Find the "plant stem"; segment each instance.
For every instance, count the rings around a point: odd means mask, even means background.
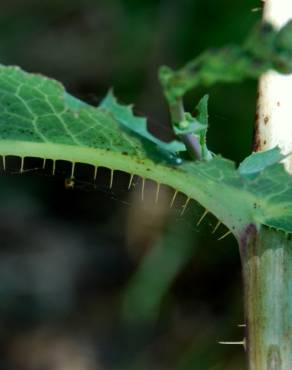
[[[246,347],[248,358],[249,370],[291,370],[292,366],[292,248],[292,241],[290,237],[281,232],[262,227],[260,231],[256,232],[255,228],[251,225],[242,240],[240,248],[243,267],[243,274],[245,290],[246,334]]]
[[[198,139],[192,134],[188,134],[184,135],[180,135],[180,139],[185,145],[189,154],[193,159],[200,160],[202,156],[202,151],[201,146]],[[184,99],[180,98],[173,101],[174,102],[169,102],[169,106],[172,124],[175,125],[181,122],[185,119],[184,114],[183,100]]]
[[[292,127],[291,123],[292,111],[291,97],[292,93],[292,74],[288,75],[284,75],[280,74],[275,71],[267,71],[260,79],[258,91],[258,102],[256,120],[254,147],[255,151],[262,150],[268,150],[278,145],[285,154],[292,151]],[[263,20],[269,22],[277,29],[283,27],[286,23],[292,19],[292,2],[288,0],[266,0],[264,8]],[[285,163],[287,170],[292,174],[292,160],[290,157]]]
[[[251,224],[243,235],[240,245],[242,263],[245,299],[246,333],[246,346],[249,370],[292,370],[292,241],[290,237],[280,231],[261,227],[258,231]],[[267,150],[279,144],[284,153],[292,150],[292,128],[291,124],[292,106],[290,100],[292,93],[292,75],[284,76],[274,71],[268,71],[261,78],[259,84],[259,94],[254,146],[254,150]],[[292,18],[292,3],[288,0],[266,0],[263,19],[271,23],[277,28],[281,27]],[[285,164],[287,171],[292,172],[292,161],[288,159]]]

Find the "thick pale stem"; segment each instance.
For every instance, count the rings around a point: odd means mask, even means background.
[[[245,296],[246,334],[246,342],[249,370],[292,370],[292,242],[283,232],[267,229],[263,227],[257,230],[251,225],[244,234],[241,243],[241,253],[243,269]],[[261,77],[259,85],[259,94],[254,146],[256,150],[264,150],[272,148],[277,145],[286,153],[292,151],[292,75],[284,76],[270,70]],[[264,20],[271,22],[275,27],[281,27],[292,18],[292,0],[265,0]],[[292,173],[292,160],[288,159],[285,164],[287,170]]]
[[[291,370],[292,366],[292,249],[292,240],[283,233],[264,228],[258,234],[255,229],[251,226],[247,233],[247,237],[242,239],[241,252],[245,290],[246,329],[247,333],[246,344],[246,348],[248,356],[249,370]]]
[[[259,83],[259,95],[257,111],[257,117],[254,148],[257,150],[267,150],[279,145],[284,153],[292,152],[292,75],[282,75],[273,71],[269,71],[262,76]],[[292,0],[266,0],[265,3],[263,19],[271,23],[278,29],[285,25],[288,21],[292,19]],[[292,173],[292,157],[286,161],[286,169]]]

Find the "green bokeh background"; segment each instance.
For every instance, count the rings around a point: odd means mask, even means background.
[[[244,370],[244,350],[239,346],[219,346],[219,340],[242,340],[244,333],[237,325],[243,322],[243,305],[240,264],[236,241],[231,237],[218,242],[217,238],[226,231],[223,226],[216,235],[211,233],[216,221],[209,215],[198,228],[196,223],[203,211],[199,205],[192,203],[184,215],[179,215],[185,197],[179,196],[173,209],[169,209],[171,191],[163,188],[160,201],[156,206],[153,201],[155,190],[152,183],[147,183],[146,200],[142,204],[139,194],[140,184],[138,178],[132,192],[127,192],[127,176],[116,173],[113,191],[108,190],[108,172],[102,169],[95,187],[84,165],[77,168],[75,190],[64,189],[65,164],[60,163],[56,177],[38,175],[32,170],[21,176],[17,175],[19,164],[16,159],[10,159],[9,169],[0,179],[0,255],[0,369],[27,370],[103,369]],[[18,65],[28,71],[45,74],[61,81],[71,93],[93,104],[97,104],[111,86],[122,102],[135,104],[135,113],[147,116],[149,129],[165,140],[170,137],[168,112],[157,78],[158,67],[163,64],[178,68],[205,49],[242,41],[260,16],[261,1],[251,0],[164,0],[82,0],[11,0],[0,5],[0,63]],[[256,81],[247,81],[241,84],[217,85],[208,90],[200,89],[189,94],[185,102],[188,110],[193,111],[200,97],[207,92],[210,96],[210,126],[208,134],[208,145],[212,151],[238,162],[251,152],[256,96]],[[30,161],[26,168],[35,168]]]

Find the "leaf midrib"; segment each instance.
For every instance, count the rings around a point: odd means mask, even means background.
[[[243,229],[251,220],[250,206],[254,201],[253,195],[247,192],[243,189],[239,189],[225,184],[222,187],[217,183],[199,174],[184,171],[180,166],[171,166],[153,162],[149,159],[143,159],[130,155],[103,149],[96,149],[83,146],[77,147],[73,145],[44,142],[16,141],[8,140],[0,140],[0,156],[33,157],[56,161],[61,160],[72,162],[72,164],[81,163],[97,167],[105,167],[109,169],[122,171],[142,177],[170,187],[186,195],[187,198],[194,199],[208,210],[212,207],[212,213],[220,220],[230,220],[226,225],[238,238]],[[246,208],[243,213],[242,208],[238,211],[236,199],[239,195],[239,191],[241,197],[246,198],[245,204]],[[216,196],[213,194],[220,194],[221,202],[216,202]]]

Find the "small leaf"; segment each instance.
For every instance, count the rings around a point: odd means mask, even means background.
[[[208,126],[208,105],[209,95],[204,95],[199,102],[197,106],[198,113],[198,117],[197,118],[200,123],[205,126],[206,130]]]
[[[250,179],[252,179],[259,175],[264,169],[274,164],[278,163],[285,158],[290,154],[286,155],[282,154],[279,147],[274,148],[266,151],[258,152],[253,153],[241,162],[238,169],[240,175]]]
[[[199,135],[206,129],[205,125],[201,124],[197,119],[190,114],[191,113],[186,112],[184,115],[185,119],[174,126],[174,131],[176,135],[183,135],[190,134]]]
[[[209,96],[205,95],[199,102],[196,108],[198,112],[197,117],[193,117],[189,112],[186,112],[184,121],[178,123],[174,128],[175,133],[178,135],[182,135],[191,133],[195,135],[202,135],[206,136],[208,125],[208,102]]]

